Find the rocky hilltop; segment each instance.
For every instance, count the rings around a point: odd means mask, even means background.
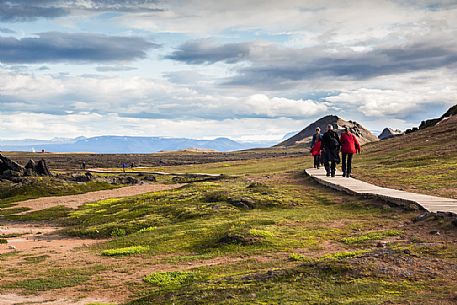
[[[384,140],[398,136],[403,134],[404,133],[400,130],[399,129],[385,128],[379,136],[378,135],[379,140]]]
[[[416,127],[409,129],[406,130],[405,133],[409,133],[435,126],[448,119],[452,117],[457,115],[457,105],[453,106],[447,110],[447,112],[443,114],[440,118],[435,118],[422,121],[419,127]]]
[[[310,142],[314,133],[316,128],[320,127],[321,131],[325,132],[328,124],[332,124],[336,130],[340,133],[346,125],[348,126],[353,134],[355,134],[361,144],[363,144],[374,141],[377,141],[378,139],[374,134],[365,128],[360,124],[356,122],[351,120],[347,121],[337,116],[333,115],[328,115],[320,119],[309,125],[304,129],[298,133],[291,137],[276,145],[276,147],[284,146],[288,147],[291,146],[301,145],[305,145]]]

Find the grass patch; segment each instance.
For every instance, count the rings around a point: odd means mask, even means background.
[[[270,237],[274,237],[274,233],[269,231],[256,229],[250,229],[249,232],[250,235],[256,237],[262,237],[266,238]]]
[[[109,249],[102,251],[102,255],[107,256],[126,256],[136,254],[140,254],[149,251],[149,247],[145,246],[132,246],[130,247],[119,248],[113,249]]]
[[[117,188],[120,185],[115,185],[105,182],[98,182],[92,181],[84,183],[68,182],[58,179],[50,177],[36,177],[34,178],[29,178],[26,182],[19,184],[14,184],[7,182],[0,182],[0,208],[10,207],[14,202],[43,197],[54,196],[58,196],[78,194],[94,191]]]
[[[158,227],[150,226],[152,227],[147,227],[139,230],[138,233],[152,232],[156,230],[157,228]]]
[[[24,257],[24,261],[31,264],[35,264],[43,262],[48,258],[51,257],[48,255],[43,255],[39,256],[36,256]]]
[[[359,250],[357,251],[349,251],[339,252],[328,254],[323,256],[324,259],[334,259],[339,260],[347,258],[357,257],[366,253],[370,251],[366,250]]]
[[[70,208],[63,206],[56,206],[51,208],[40,210],[35,211],[24,214],[17,215],[13,214],[4,217],[9,220],[20,221],[52,221],[57,222],[62,220],[67,219],[71,210]]]
[[[376,240],[380,240],[386,237],[400,236],[403,232],[396,230],[384,230],[386,231],[381,231],[369,232],[353,237],[348,237],[341,239],[342,242],[348,245],[363,243]]]
[[[174,289],[179,288],[194,281],[198,277],[194,273],[190,272],[180,272],[176,271],[174,272],[157,272],[150,274],[144,278],[144,282],[158,286],[164,288],[170,289]]]
[[[20,289],[31,292],[43,291],[55,289],[59,289],[63,288],[76,286],[88,280],[91,274],[101,269],[96,267],[91,270],[79,269],[73,268],[63,269],[59,269],[47,270],[46,276],[20,280],[13,282],[7,283],[0,286],[0,287],[10,289]]]

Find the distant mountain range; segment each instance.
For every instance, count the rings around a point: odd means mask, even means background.
[[[22,140],[0,140],[0,151],[39,151],[44,150],[50,152],[81,152],[104,153],[150,153],[162,151],[170,151],[190,149],[204,150],[229,151],[240,150],[254,148],[268,147],[276,143],[271,141],[253,142],[239,142],[226,138],[218,138],[211,140],[200,140],[184,138],[148,137],[118,136],[101,136],[89,138],[81,137],[72,139],[68,138],[55,138],[51,140],[36,140],[32,139]]]

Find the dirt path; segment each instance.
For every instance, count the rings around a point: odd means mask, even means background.
[[[102,257],[89,251],[88,247],[107,240],[96,240],[63,236],[58,233],[59,227],[43,223],[6,222],[0,222],[0,235],[7,236],[8,244],[0,244],[0,254],[12,254],[6,259],[0,260],[0,270],[11,268],[23,269],[28,265],[35,265],[33,259],[44,260],[54,268],[58,267],[65,268],[67,261],[76,262],[81,259],[80,266],[101,264],[105,261]],[[86,203],[111,198],[119,198],[153,192],[179,188],[185,184],[143,184],[110,190],[105,190],[76,195],[53,197],[46,197],[19,202],[15,207],[26,207],[34,211],[61,205],[74,209]],[[16,292],[0,293],[0,304],[10,305],[17,304],[47,304],[51,305],[84,304],[99,302],[105,303],[109,301],[97,295],[82,297],[80,293],[69,289],[69,293],[58,294],[45,292],[32,296],[16,294]],[[28,257],[32,262],[27,261]],[[114,298],[110,294],[110,299]]]
[[[48,197],[37,198],[15,203],[15,208],[22,207],[32,209],[27,212],[45,209],[57,206],[63,206],[75,209],[86,203],[112,198],[119,198],[133,196],[152,192],[175,189],[183,186],[185,184],[156,184],[144,184],[131,186],[108,190],[104,190],[75,195]]]

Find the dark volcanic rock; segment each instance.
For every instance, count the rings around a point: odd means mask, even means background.
[[[451,117],[457,115],[457,105],[455,105],[450,108],[439,118],[435,118],[422,121],[419,127],[415,127],[407,130],[404,132],[407,134],[414,132],[418,130],[424,129],[435,126],[446,120]]]
[[[35,168],[35,173],[40,176],[51,176],[51,173],[49,169],[45,160],[43,159],[39,161],[38,162]]]
[[[27,176],[50,176],[52,175],[49,169],[45,160],[43,159],[37,162],[33,161],[35,160],[30,159],[26,165],[25,168],[24,175]]]
[[[87,172],[83,175],[72,175],[71,180],[77,182],[88,182],[92,180],[93,178],[92,174],[88,172]]]
[[[4,156],[0,155],[0,175],[2,178],[11,180],[13,177],[36,176],[34,175],[43,176],[50,176],[52,175],[47,165],[45,160],[41,160],[36,163],[32,160],[28,161],[25,167],[24,167],[8,158]]]
[[[3,174],[4,172],[9,170],[15,172],[24,173],[24,167],[15,162],[8,158],[0,154],[0,174]]]

